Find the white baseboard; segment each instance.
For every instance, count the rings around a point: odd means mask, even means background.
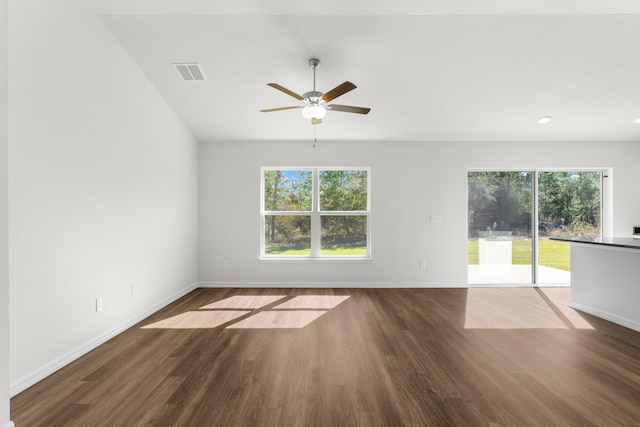
[[[586,313],[634,330],[640,332],[640,322],[623,317],[604,311],[591,307],[580,304],[581,303],[570,302],[569,306],[575,309],[582,311]]]
[[[468,284],[456,283],[422,282],[198,282],[198,288],[339,288],[378,288],[382,289],[387,288],[467,288]]]
[[[10,396],[12,397],[23,391],[55,372],[116,336],[164,307],[196,289],[198,284],[194,283],[189,286],[166,298],[130,320],[118,325],[89,341],[16,380],[10,384]],[[12,427],[11,423],[8,427]]]
[[[469,288],[534,288],[532,287],[541,288],[568,288],[571,286],[568,284],[536,284],[536,285],[529,283],[472,283],[472,284],[465,285]]]
[[[519,287],[530,288],[535,286],[532,284],[508,283],[495,283],[475,284],[443,282],[198,282],[198,288],[376,288],[380,289],[389,288],[478,288],[499,287],[510,288]],[[571,287],[567,284],[541,284],[534,287],[544,288]]]

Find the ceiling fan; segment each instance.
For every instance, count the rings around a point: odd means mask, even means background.
[[[310,120],[312,125],[316,125],[322,123],[322,118],[325,117],[327,110],[363,114],[369,113],[370,108],[333,104],[329,104],[332,100],[356,88],[356,85],[347,81],[325,93],[316,91],[316,70],[320,64],[320,60],[315,58],[310,58],[309,65],[313,71],[313,90],[305,93],[302,96],[276,83],[268,83],[268,85],[303,102],[301,105],[291,106],[259,110],[262,112],[269,112],[301,108],[303,117]]]

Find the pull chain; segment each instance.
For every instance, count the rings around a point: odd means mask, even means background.
[[[314,137],[313,144],[313,148],[316,148],[317,137],[316,136],[316,129],[314,125],[313,130],[313,139]]]

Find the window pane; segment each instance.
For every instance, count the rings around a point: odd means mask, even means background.
[[[585,171],[557,171],[553,172],[540,172],[538,176],[538,278],[537,282],[541,284],[570,284],[570,243],[550,240],[549,237],[583,237],[592,238],[601,236],[601,172]]]
[[[335,171],[320,171],[320,210],[325,211],[367,211],[367,171],[359,170],[337,170]]]
[[[307,170],[268,170],[264,172],[264,209],[268,211],[311,211],[312,189],[312,178],[311,171]]]
[[[592,238],[601,236],[601,172],[573,171],[563,171],[561,172],[539,172],[539,183],[538,205],[539,213],[539,230],[541,236],[575,236]]]
[[[310,255],[311,237],[311,220],[310,216],[290,215],[282,215],[280,216],[268,215],[265,218],[265,255]]]
[[[321,237],[321,254],[333,256],[352,255],[366,255],[367,251],[367,216],[321,216],[321,223],[322,232]]]
[[[469,283],[532,283],[532,211],[533,173],[528,171],[512,172],[468,172],[468,245]]]

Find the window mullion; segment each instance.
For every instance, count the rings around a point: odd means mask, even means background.
[[[538,281],[539,273],[538,275],[539,245],[539,208],[538,204],[539,192],[539,175],[540,171],[536,169],[533,172],[533,180],[532,185],[533,185],[531,202],[532,220],[531,218],[532,230],[531,234],[532,246],[532,255],[531,259],[532,271],[532,283],[534,286],[538,286]]]
[[[312,201],[311,224],[311,257],[319,257],[321,254],[321,220],[319,210],[320,212],[320,194],[319,169],[315,168],[312,171]]]

